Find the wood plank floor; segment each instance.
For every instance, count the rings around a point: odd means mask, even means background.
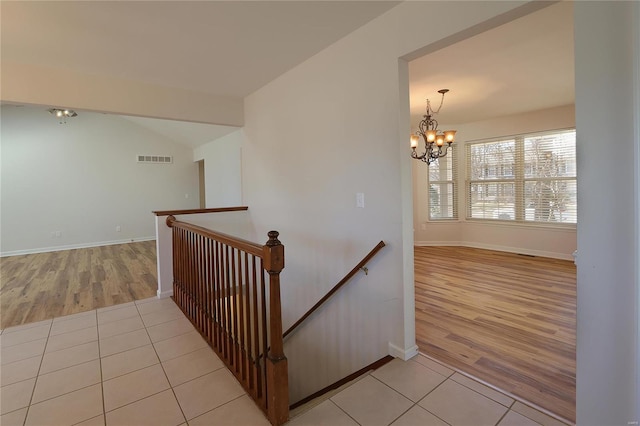
[[[569,420],[575,423],[576,270],[574,262],[462,247],[415,247],[416,334],[420,351]]]
[[[156,246],[154,240],[134,243],[0,258],[0,329],[22,324],[99,308],[155,296],[157,291]]]

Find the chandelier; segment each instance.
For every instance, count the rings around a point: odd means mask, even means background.
[[[69,117],[75,117],[78,115],[75,111],[67,109],[52,108],[48,110],[51,114],[56,116],[59,120],[60,125],[61,124],[66,124],[66,119]]]
[[[441,102],[437,110],[433,110],[428,99],[427,100],[426,114],[423,119],[419,124],[419,129],[416,134],[411,136],[412,158],[425,162],[429,165],[439,158],[446,156],[448,149],[454,141],[456,130],[448,130],[441,132],[437,130],[438,122],[432,117],[438,113],[442,107],[444,96],[449,90],[447,89],[442,89],[437,92],[442,94]],[[425,151],[419,155],[416,151],[421,136],[425,143]],[[444,146],[445,142],[448,145]]]

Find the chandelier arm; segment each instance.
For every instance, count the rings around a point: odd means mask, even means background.
[[[414,148],[411,154],[411,156],[412,158],[424,161],[425,157],[427,156],[427,152],[423,153],[424,154],[418,155],[415,150]]]
[[[437,120],[433,119],[432,119],[430,115],[428,115],[419,123],[419,127],[420,131],[417,133],[424,137],[425,137],[425,134],[426,130],[437,130],[438,124]]]

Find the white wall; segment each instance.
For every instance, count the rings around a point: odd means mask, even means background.
[[[466,205],[465,188],[465,177],[466,163],[464,155],[466,151],[465,146],[469,141],[549,130],[563,129],[575,127],[575,109],[572,105],[470,123],[440,126],[457,129],[455,146],[457,150],[459,199],[458,203],[459,221],[428,221],[428,196],[425,185],[428,171],[426,164],[413,160],[414,198],[414,236],[416,245],[459,245],[573,260],[572,254],[577,247],[575,226],[552,227],[539,225],[533,226],[524,226],[513,223],[490,223],[465,220]]]
[[[255,235],[248,211],[235,211],[233,212],[203,213],[198,214],[180,215],[174,217],[179,221],[183,221],[247,240],[247,241],[265,243],[268,238],[259,238]],[[156,232],[157,263],[158,281],[158,297],[165,298],[173,295],[173,261],[172,230],[166,224],[167,216],[156,216],[155,220]]]
[[[194,161],[204,160],[205,168],[205,196],[207,208],[238,206],[242,205],[241,157],[241,144],[243,140],[243,130],[238,130],[230,134],[194,149]]]
[[[578,177],[578,206],[577,381],[577,425],[620,425],[637,424],[640,396],[637,385],[640,368],[638,309],[639,281],[636,268],[640,258],[638,235],[638,175],[640,143],[638,131],[640,111],[638,68],[640,59],[639,2],[575,2],[576,106]]]
[[[404,239],[404,228],[412,228],[412,222],[403,223],[412,204],[410,192],[402,189],[411,169],[406,140],[409,129],[406,87],[399,84],[406,79],[406,64],[398,64],[399,57],[513,7],[515,3],[406,2],[348,36],[256,92],[245,99],[245,139],[242,151],[243,195],[259,236],[271,229],[280,230],[287,261],[282,276],[283,317],[285,329],[318,300],[382,239],[388,245],[369,264],[369,275],[359,273],[339,295],[308,321],[284,344],[289,362],[292,401],[296,401],[386,355],[411,356],[415,350],[414,326],[412,253],[412,242]],[[423,16],[456,16],[445,23],[424,28]],[[365,208],[356,208],[356,192],[365,194]]]
[[[17,107],[5,105],[2,110],[1,146],[2,150],[1,175],[1,251],[3,255],[96,245],[108,243],[155,238],[153,210],[181,208],[196,208],[198,204],[198,172],[190,149],[115,116],[80,111],[77,117],[68,119],[66,124],[61,124],[42,107]],[[175,163],[167,165],[136,163],[136,154],[172,155]],[[61,237],[52,237],[51,232],[60,231]],[[122,231],[116,232],[116,226],[120,226]]]

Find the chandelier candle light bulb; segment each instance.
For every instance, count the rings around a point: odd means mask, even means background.
[[[425,162],[429,165],[439,158],[446,156],[448,149],[455,140],[455,130],[448,130],[441,133],[437,130],[438,125],[437,120],[431,118],[439,112],[443,104],[444,96],[449,90],[447,89],[442,89],[438,91],[442,96],[440,105],[437,110],[432,109],[428,98],[426,112],[423,119],[419,124],[419,129],[416,134],[411,136],[411,140],[410,144],[412,151],[411,156],[415,159]],[[417,154],[416,150],[421,136],[425,143],[425,152],[421,154]],[[447,146],[443,148],[446,142]]]

